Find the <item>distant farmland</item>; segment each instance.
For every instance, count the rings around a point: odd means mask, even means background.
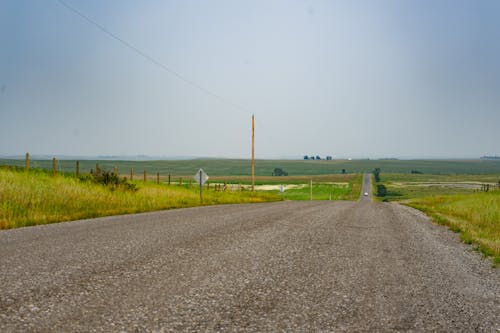
[[[338,160],[329,161],[323,160],[318,161],[304,160],[256,160],[256,176],[271,176],[275,168],[280,168],[286,171],[291,176],[333,174],[340,174],[344,169],[347,174],[355,173],[370,172],[375,168],[380,168],[383,173],[409,173],[415,171],[427,174],[449,175],[458,174],[500,174],[500,161],[494,161],[478,159],[474,160]],[[149,176],[154,176],[159,171],[162,177],[170,174],[174,176],[191,176],[201,167],[211,176],[238,176],[251,175],[251,165],[249,160],[237,159],[195,159],[193,160],[123,161],[113,160],[80,160],[80,172],[88,172],[96,167],[97,162],[101,169],[110,170],[117,166],[120,175],[129,175],[132,167],[137,178],[141,178],[145,170]],[[75,160],[58,160],[57,169],[61,172],[75,172]],[[52,160],[31,160],[30,167],[35,168],[52,169]],[[25,160],[0,159],[0,165],[13,165],[23,167]]]

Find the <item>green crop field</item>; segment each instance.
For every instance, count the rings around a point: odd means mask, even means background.
[[[370,172],[375,168],[380,168],[383,173],[397,173],[408,174],[413,170],[426,174],[445,175],[468,174],[500,174],[500,161],[480,160],[475,160],[339,160],[328,161],[324,160],[256,160],[255,174],[259,176],[271,176],[275,168],[282,168],[291,176],[333,174],[341,174],[343,169],[348,174]],[[111,170],[116,166],[121,174],[127,177],[133,167],[135,177],[142,177],[144,170],[153,177],[159,171],[162,177],[169,174],[176,176],[192,176],[199,168],[203,168],[209,176],[247,176],[251,174],[251,165],[250,160],[220,159],[194,159],[180,161],[170,160],[148,161],[80,160],[81,172],[88,172],[96,167],[97,162],[102,169]],[[57,167],[60,172],[75,172],[75,160],[58,160]],[[31,160],[31,167],[47,169],[52,169],[52,160]],[[24,159],[0,159],[0,165],[7,165],[24,166]]]

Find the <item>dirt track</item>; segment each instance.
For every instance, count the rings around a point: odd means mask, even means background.
[[[284,202],[268,204],[214,206],[81,221],[0,232],[0,332],[107,331],[111,332],[186,331],[405,331],[496,331],[500,329],[500,271],[458,241],[459,236],[429,222],[425,216],[414,210],[394,204],[374,203],[367,197],[357,202]]]

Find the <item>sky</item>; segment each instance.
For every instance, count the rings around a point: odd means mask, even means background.
[[[85,156],[108,155],[192,156],[205,157],[251,158],[251,116],[255,115],[255,150],[257,158],[301,157],[305,155],[330,155],[336,158],[475,158],[484,155],[500,155],[500,1],[494,0],[368,0],[364,1],[266,0],[154,1],[0,0],[0,155],[39,154]]]

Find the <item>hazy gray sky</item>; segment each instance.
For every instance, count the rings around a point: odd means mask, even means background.
[[[461,0],[375,1],[233,1],[87,1],[63,0],[117,36],[184,77],[224,99],[220,100],[188,84],[120,43],[55,0],[0,0],[0,154],[55,154],[78,155],[175,155],[249,158],[251,146],[251,113],[256,116],[256,156],[262,158],[315,154],[341,157],[478,157],[484,154],[500,154],[500,1]]]

